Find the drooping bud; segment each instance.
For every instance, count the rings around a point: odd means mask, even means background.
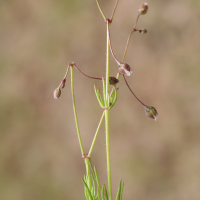
[[[62,90],[65,86],[66,78],[64,78],[61,82],[61,86],[60,86]]]
[[[144,3],[139,7],[138,11],[142,13],[140,14],[146,14],[148,9],[148,3]]]
[[[61,96],[61,92],[60,88],[58,88],[54,90],[54,98],[56,99],[60,97]]]
[[[156,121],[158,113],[157,112],[155,108],[151,106],[147,106],[149,107],[146,107],[145,112],[147,116],[155,120]]]
[[[121,74],[125,74],[124,75],[130,76],[132,72],[130,66],[126,63],[121,63],[119,66],[119,71],[117,71]]]
[[[118,83],[119,81],[117,78],[113,77],[109,77],[109,83],[110,85],[114,85]]]

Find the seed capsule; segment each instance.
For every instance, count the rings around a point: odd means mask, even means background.
[[[56,99],[60,97],[61,96],[61,92],[60,88],[58,88],[54,90],[54,98]]]
[[[158,113],[157,112],[155,108],[151,106],[148,106],[145,110],[146,115],[151,118],[155,120],[156,121]]]

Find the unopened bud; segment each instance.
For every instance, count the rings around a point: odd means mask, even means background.
[[[61,92],[60,88],[58,88],[54,90],[54,98],[56,99],[60,97],[61,96]]]
[[[119,71],[117,71],[121,74],[124,74],[128,76],[130,76],[132,72],[130,66],[129,65],[125,63],[121,63],[119,66]]]
[[[147,29],[142,29],[141,33],[144,34],[146,34],[147,33]]]
[[[158,113],[157,112],[155,108],[151,106],[148,106],[145,110],[146,115],[151,118],[155,120],[156,121]]]
[[[109,77],[109,83],[110,85],[114,85],[118,83],[119,81],[117,78],[113,77]]]
[[[140,14],[146,14],[148,9],[148,3],[144,3],[139,7],[138,11],[142,13]]]
[[[62,90],[65,86],[66,78],[64,78],[61,83],[61,86],[60,86]]]

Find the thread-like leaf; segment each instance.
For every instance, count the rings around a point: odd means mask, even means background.
[[[106,199],[107,200],[108,200],[108,195],[107,190],[105,184],[103,187],[103,193]]]
[[[82,179],[84,185],[87,192],[89,196],[89,199],[88,198],[87,194],[86,196],[87,200],[88,200],[93,200],[93,198],[89,188],[86,182]],[[85,193],[86,195],[86,192]]]
[[[99,98],[102,103],[103,107],[105,107],[105,104],[103,99],[100,93],[100,90],[98,89]]]
[[[97,195],[99,200],[101,200],[100,197],[100,193],[101,189],[102,188],[98,187]]]
[[[122,200],[122,195],[123,191],[124,183],[122,183],[122,180],[120,180],[119,187],[116,198],[116,200]]]
[[[97,196],[96,195],[96,188],[95,177],[93,173],[91,172],[92,181],[93,185],[92,192],[93,190],[93,197]]]
[[[103,86],[103,93],[105,106],[107,106],[106,95],[106,91],[104,78],[102,78]]]
[[[112,102],[111,101],[111,106],[108,108],[110,109],[114,106],[116,102],[118,97],[118,93],[116,87],[114,90],[114,98]]]
[[[98,89],[97,91],[95,84],[94,87],[94,88],[97,99],[101,107],[104,108],[104,102],[103,101],[100,93]]]
[[[124,187],[124,181],[122,184],[121,191],[120,200],[122,200],[123,189]]]
[[[98,187],[100,187],[100,185],[97,171],[95,165],[94,167],[94,171],[97,183]]]
[[[104,184],[101,191],[101,196],[102,200],[105,200],[104,193],[104,188],[103,190],[104,186]]]
[[[116,200],[120,200],[120,197],[121,193],[120,195],[121,191],[121,179],[120,182],[117,194],[116,199]]]

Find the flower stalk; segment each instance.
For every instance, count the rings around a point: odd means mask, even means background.
[[[77,131],[78,138],[81,151],[82,155],[82,157],[85,157],[85,155],[82,142],[80,132],[78,121],[76,109],[75,102],[74,89],[73,74],[73,68],[71,65],[71,87],[72,97],[73,107],[75,120]]]

